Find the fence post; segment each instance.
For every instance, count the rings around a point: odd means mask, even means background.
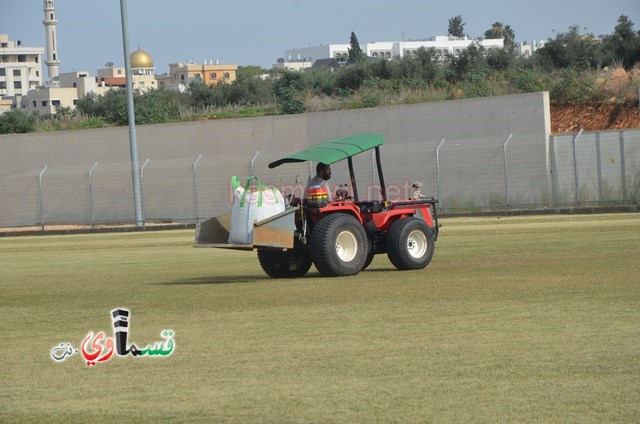
[[[145,225],[144,202],[144,170],[150,161],[150,158],[147,158],[143,164],[140,169],[140,183],[141,191],[140,195],[141,201],[141,212],[143,228]]]
[[[371,189],[367,191],[367,196],[370,192],[372,193],[373,192],[373,188],[375,185],[375,172],[376,168],[375,159],[375,152],[373,149],[371,152]]]
[[[42,181],[42,177],[49,165],[45,165],[43,169],[39,172],[38,177],[39,199],[40,216],[41,230],[45,231],[44,230],[45,228],[44,217],[44,205],[43,198]]]
[[[443,138],[438,145],[436,149],[436,166],[437,188],[437,197],[440,202],[440,196],[441,187],[440,172],[440,149],[445,141],[447,139]]]
[[[602,178],[601,155],[600,136],[600,132],[596,132],[595,140],[596,146],[597,173],[598,193],[598,203],[601,204],[603,199],[602,200],[603,195]]]
[[[557,174],[555,152],[555,137],[551,135],[550,138],[550,147],[549,152],[550,156],[551,178],[552,203],[552,206],[556,208],[558,207],[557,191]]]
[[[251,176],[254,176],[254,165],[255,161],[259,155],[260,153],[259,149],[254,155],[250,161]]]
[[[622,194],[623,200],[627,201],[626,173],[625,154],[624,132],[619,130],[619,136],[620,156],[621,178],[621,184]]]
[[[200,161],[203,155],[201,154],[200,153],[193,163],[193,181],[194,201],[194,205],[195,219],[196,223],[197,223],[199,219],[198,214],[198,201],[197,182],[196,171],[198,162]]]
[[[509,209],[509,205],[508,172],[508,165],[507,146],[513,137],[513,133],[510,133],[503,145],[504,168],[504,177],[505,199],[505,203],[506,209]]]
[[[581,130],[577,134],[573,136],[573,151],[574,167],[575,189],[575,202],[577,208],[580,205],[579,192],[579,177],[578,173],[577,154],[577,142],[583,132],[583,129],[579,129]]]
[[[95,227],[94,211],[93,202],[93,193],[92,174],[99,162],[95,162],[88,172],[89,180],[89,201],[90,205],[91,223],[92,227]]]

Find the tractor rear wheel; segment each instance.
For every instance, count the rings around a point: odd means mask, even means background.
[[[386,236],[386,241],[387,253],[390,260],[395,267],[400,270],[410,270],[421,269],[427,266],[433,257],[435,245],[433,233],[424,221],[413,217],[407,217],[399,220],[392,224]]]
[[[273,278],[298,278],[303,277],[307,273],[311,266],[312,262],[307,250],[299,250],[279,251],[258,249],[258,257],[260,265],[266,274]]]
[[[354,216],[343,213],[332,213],[322,218],[314,225],[310,239],[310,251],[313,262],[320,273],[325,276],[342,276],[355,275],[363,269],[367,255],[367,238],[364,228]]]

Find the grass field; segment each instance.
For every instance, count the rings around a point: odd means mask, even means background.
[[[306,279],[273,281],[262,273],[254,253],[191,248],[193,231],[0,238],[0,422],[156,422],[164,419],[183,422],[364,422],[640,422],[640,214],[609,215],[494,218],[461,218],[445,220],[433,262],[423,271],[395,272],[385,256],[376,257],[370,269],[350,278],[323,279],[313,268]],[[88,368],[79,354],[57,364],[50,357],[51,348],[65,341],[79,347],[88,331],[111,330],[110,309],[123,306],[132,310],[130,341],[140,345],[159,340],[160,329],[174,329],[176,350],[167,358],[115,358]]]

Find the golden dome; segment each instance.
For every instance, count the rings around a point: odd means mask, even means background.
[[[147,68],[153,68],[154,66],[153,60],[149,54],[143,50],[137,50],[130,54],[131,67],[132,69]]]

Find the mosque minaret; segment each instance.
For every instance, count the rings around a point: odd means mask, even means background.
[[[56,18],[54,0],[44,0],[44,10],[45,18],[43,21],[45,28],[47,49],[46,47],[46,59],[45,64],[47,65],[49,81],[59,76],[59,70],[60,62],[57,51],[57,40],[56,27],[58,22]]]

